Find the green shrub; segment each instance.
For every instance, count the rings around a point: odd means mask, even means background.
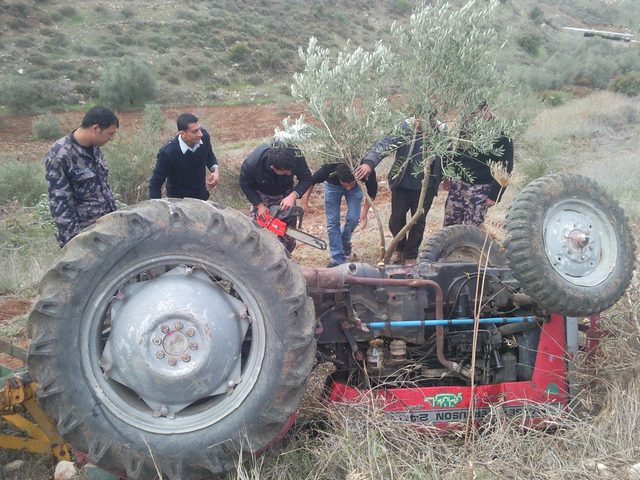
[[[33,39],[29,37],[22,37],[15,40],[15,46],[21,48],[21,49],[25,49],[33,47],[35,43]]]
[[[186,10],[182,9],[176,13],[176,17],[179,19],[186,20],[194,20],[195,18],[194,14]]]
[[[135,15],[135,11],[133,8],[129,7],[124,7],[121,12],[123,17],[129,19],[134,17]]]
[[[61,8],[57,11],[64,17],[73,17],[77,15],[78,13],[76,9],[72,6],[65,6]]]
[[[533,56],[537,55],[543,43],[543,39],[540,35],[533,33],[529,33],[521,36],[517,39],[517,43],[524,51]]]
[[[99,97],[101,101],[110,106],[115,108],[134,105],[146,102],[155,98],[156,94],[155,81],[148,66],[144,63],[134,59],[126,58],[119,62],[109,65],[103,73],[99,89]]]
[[[160,133],[164,127],[165,121],[165,117],[163,112],[158,104],[148,104],[144,106],[143,119],[143,127],[145,131]]]
[[[100,56],[100,52],[97,48],[89,46],[79,48],[84,55],[91,57],[96,57]]]
[[[35,208],[22,206],[13,204],[5,208],[0,208],[0,271],[4,272],[0,279],[0,290],[4,293],[11,293],[29,296],[33,295],[39,281],[48,267],[60,253],[60,249],[54,237],[55,228],[49,211],[47,194],[43,194]],[[33,470],[27,469],[23,478],[46,478],[39,475],[31,475]],[[0,335],[11,336],[11,332],[4,327]],[[10,323],[14,327],[17,320],[20,324],[20,319],[16,318]]]
[[[229,60],[236,63],[245,61],[249,57],[250,53],[249,47],[244,43],[240,42],[235,44],[229,49],[228,56]]]
[[[24,17],[28,15],[29,13],[29,6],[23,3],[14,3],[9,6],[9,13],[14,16]]]
[[[113,141],[108,143],[103,149],[109,166],[109,183],[114,192],[119,195],[124,204],[133,204],[148,198],[148,181],[154,166],[157,153],[164,141],[158,132],[143,128],[131,135],[123,132]]]
[[[152,49],[160,52],[165,51],[170,47],[171,43],[165,36],[159,35],[152,35],[147,39],[147,43],[148,47]]]
[[[134,43],[134,39],[129,35],[125,34],[119,34],[114,37],[117,42],[121,45],[125,46],[129,46],[133,44]]]
[[[96,97],[98,93],[96,88],[94,85],[88,84],[78,84],[74,86],[74,90],[75,92],[90,98]]]
[[[261,74],[257,73],[250,75],[247,80],[249,84],[253,86],[257,86],[261,85],[265,83],[265,80]]]
[[[626,95],[631,97],[640,95],[640,72],[633,72],[631,73],[617,76],[612,79],[608,86],[609,90]]]
[[[46,185],[44,175],[44,167],[42,163],[35,164],[16,159],[0,165],[0,205],[7,205],[11,202],[17,201],[24,206],[33,206],[38,202],[42,194],[46,193]]]
[[[35,138],[39,140],[54,140],[63,136],[59,119],[55,115],[48,113],[43,117],[37,119],[32,122],[32,133]]]
[[[40,67],[45,66],[50,64],[50,61],[48,57],[43,55],[39,53],[33,53],[27,57],[27,60],[33,65],[39,66]]]
[[[201,76],[201,72],[197,66],[191,66],[186,68],[182,71],[182,72],[185,79],[192,81],[199,80]]]
[[[16,113],[32,113],[42,107],[53,105],[59,100],[57,90],[53,82],[37,81],[37,82],[23,76],[14,76],[6,79],[0,83],[0,102],[9,107]]]
[[[537,25],[541,24],[545,21],[544,17],[544,13],[543,11],[539,6],[535,6],[530,10],[529,15],[530,19]]]
[[[273,72],[277,72],[281,70],[286,67],[288,58],[287,52],[282,50],[276,46],[268,47],[261,52],[260,57],[260,63],[263,68],[267,68]]]
[[[31,26],[29,22],[22,18],[12,18],[7,24],[11,29],[16,30],[21,30],[29,28]]]
[[[224,75],[216,74],[212,76],[211,80],[213,84],[221,86],[228,86],[232,83],[231,80],[228,75]]]

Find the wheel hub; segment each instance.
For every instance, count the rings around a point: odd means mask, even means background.
[[[100,362],[105,375],[132,390],[150,406],[154,416],[170,416],[201,399],[230,391],[241,379],[241,347],[249,325],[245,305],[214,282],[203,272],[181,265],[149,281],[130,284],[122,288],[111,304],[111,331]]]
[[[548,211],[545,221],[544,237],[546,253],[553,268],[563,277],[569,279],[576,285],[589,286],[597,285],[606,279],[613,270],[617,253],[615,249],[615,233],[609,225],[604,214],[594,206],[575,199],[561,202]]]

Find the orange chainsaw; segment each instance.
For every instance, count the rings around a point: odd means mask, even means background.
[[[304,211],[300,206],[293,206],[286,210],[282,210],[278,205],[270,206],[269,213],[262,217],[256,219],[259,225],[275,234],[279,236],[287,235],[301,242],[322,250],[326,250],[327,246],[325,241],[309,234],[299,230],[302,226],[302,222]]]

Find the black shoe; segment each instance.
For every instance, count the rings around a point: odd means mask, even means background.
[[[343,242],[343,249],[345,257],[350,257],[352,253],[352,246],[351,242]]]

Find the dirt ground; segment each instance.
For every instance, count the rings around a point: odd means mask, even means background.
[[[296,104],[291,104],[284,108],[273,105],[252,105],[195,107],[191,106],[162,108],[167,119],[175,119],[180,113],[187,112],[194,113],[212,134],[215,143],[229,144],[255,138],[265,138],[273,135],[274,129],[288,114],[295,118],[302,113],[302,108]],[[38,117],[22,116],[0,116],[0,153],[10,153],[18,155],[20,159],[31,161],[39,161],[43,159],[52,141],[33,141],[32,136],[32,121]],[[84,111],[55,113],[60,121],[63,131],[70,132],[80,124]],[[120,131],[126,131],[139,126],[143,116],[141,111],[118,112],[120,123]]]

